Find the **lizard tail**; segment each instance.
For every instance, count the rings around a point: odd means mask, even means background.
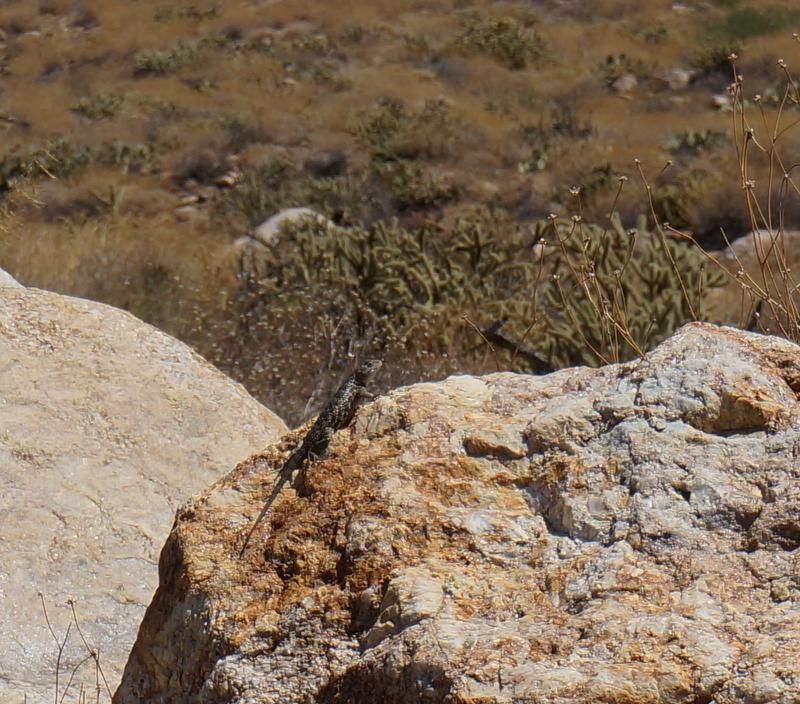
[[[243,545],[239,554],[240,559],[244,554],[249,543],[251,537],[262,520],[288,480],[290,475],[284,475],[279,479],[269,497],[265,503],[261,511],[253,524],[247,534]]]
[[[248,532],[243,545],[239,553],[240,559],[244,554],[252,535],[285,485],[291,477],[293,472],[302,464],[303,454],[303,446],[292,454],[281,469],[279,473],[279,478],[258,516]]]

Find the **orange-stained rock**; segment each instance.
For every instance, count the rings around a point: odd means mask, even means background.
[[[688,325],[640,361],[597,369],[568,369],[542,378],[504,373],[478,378],[464,376],[398,389],[362,408],[353,427],[336,435],[329,456],[308,468],[308,497],[288,489],[276,502],[243,560],[237,557],[243,536],[271,488],[274,471],[300,433],[246,462],[183,507],[160,558],[161,584],[142,625],[114,702],[324,702],[329,703],[496,702],[660,704],[683,703],[797,702],[800,695],[800,348],[785,341],[706,325]]]

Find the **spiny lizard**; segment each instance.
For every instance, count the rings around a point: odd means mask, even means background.
[[[278,474],[278,480],[255,522],[248,532],[240,552],[240,557],[244,555],[246,548],[253,533],[286,483],[290,480],[294,472],[302,467],[305,460],[320,457],[324,455],[334,433],[350,424],[360,403],[366,398],[373,398],[367,388],[382,365],[381,360],[368,360],[360,365],[354,373],[344,381],[305,436],[302,442],[285,462]]]

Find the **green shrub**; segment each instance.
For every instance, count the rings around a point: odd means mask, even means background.
[[[20,180],[40,178],[44,176],[57,178],[70,176],[89,165],[93,159],[93,153],[89,147],[78,145],[62,137],[55,137],[40,147],[30,147],[26,154],[10,153],[0,158],[0,192],[8,191]]]
[[[416,34],[412,35],[405,35],[403,38],[404,44],[408,52],[418,60],[423,59],[430,59],[434,54],[437,46],[432,37],[426,34]]]
[[[462,51],[485,53],[509,69],[522,69],[542,58],[546,44],[536,32],[526,27],[513,18],[484,17],[474,11],[462,14],[462,30],[453,45]]]
[[[212,34],[196,40],[181,40],[171,47],[164,49],[151,49],[137,53],[134,58],[134,74],[138,76],[164,76],[193,64],[215,53],[219,53],[228,58],[235,58],[246,52],[270,53],[274,50],[271,42],[262,40],[244,41],[228,34]]]
[[[386,182],[399,210],[422,208],[427,207],[453,199],[457,192],[453,185],[432,173],[429,169],[418,163],[400,161],[387,163],[376,164],[375,169],[379,176]]]
[[[361,113],[355,128],[355,134],[368,151],[372,160],[389,161],[446,155],[457,140],[458,132],[456,122],[448,106],[442,101],[427,101],[421,109],[410,113],[402,101],[390,99],[383,99],[367,110]]]
[[[194,62],[205,52],[207,45],[197,41],[182,40],[173,47],[166,49],[156,49],[148,50],[138,53],[135,58],[134,73],[140,76],[145,75],[164,76]]]
[[[610,162],[605,163],[591,168],[586,174],[582,176],[578,184],[577,184],[581,198],[585,201],[614,186],[618,183],[617,177]]]
[[[549,125],[542,120],[537,124],[523,126],[520,131],[520,135],[530,150],[528,157],[517,164],[518,171],[523,172],[541,171],[545,169],[550,159],[552,148],[561,141],[569,143],[585,140],[592,136],[594,130],[589,122],[581,122],[576,115],[571,107],[567,105],[560,105],[552,111]]]
[[[125,101],[125,97],[113,92],[100,92],[93,95],[80,98],[78,102],[69,109],[91,120],[97,120],[115,117],[121,110]]]
[[[147,144],[129,144],[116,140],[104,144],[98,148],[76,144],[62,137],[56,137],[39,147],[30,147],[25,154],[12,153],[0,158],[0,192],[10,191],[19,181],[40,179],[44,177],[53,178],[68,178],[95,163],[107,164],[119,168],[124,172],[133,171],[145,172],[150,166],[155,154],[155,146]]]
[[[770,104],[776,106],[783,104],[784,109],[793,109],[800,105],[800,91],[796,82],[785,77],[765,88],[762,93],[762,99],[766,104]]]
[[[356,178],[344,175],[327,178],[316,178],[299,171],[289,162],[282,159],[273,159],[253,171],[246,173],[220,204],[219,215],[233,219],[237,228],[244,221],[246,226],[256,225],[283,209],[291,207],[310,207],[340,221],[349,222],[370,219],[370,209],[373,205],[373,194],[365,178]]]
[[[687,321],[705,319],[704,301],[708,290],[722,285],[726,277],[718,270],[708,270],[704,255],[694,247],[665,238],[662,233],[635,230],[625,231],[616,215],[610,228],[573,223],[552,223],[549,228],[541,228],[561,254],[553,274],[553,284],[543,291],[543,309],[549,312],[541,317],[539,334],[547,341],[548,355],[554,366],[591,365],[620,361],[637,356],[659,343]]]
[[[205,7],[198,7],[194,5],[188,5],[178,6],[172,5],[159,7],[154,11],[153,16],[154,21],[158,22],[175,20],[180,19],[186,19],[197,22],[218,17],[222,11],[222,7],[220,3],[213,3]]]
[[[660,25],[653,29],[647,29],[640,32],[637,34],[646,42],[652,44],[660,44],[666,42],[669,38],[669,33],[666,27]]]
[[[480,209],[459,218],[447,233],[429,225],[409,231],[394,222],[332,230],[324,224],[310,223],[287,229],[280,242],[267,254],[246,256],[241,262],[242,286],[231,315],[247,330],[271,331],[278,320],[297,320],[297,329],[282,328],[284,339],[324,327],[319,321],[335,315],[349,336],[367,337],[381,350],[400,345],[410,353],[444,354],[466,368],[480,343],[472,327],[464,325],[464,315],[484,329],[503,325],[509,336],[524,345],[528,333],[536,353],[555,367],[576,364],[597,364],[628,359],[653,346],[686,321],[704,317],[703,301],[707,288],[721,284],[721,277],[707,273],[704,258],[697,250],[652,232],[627,233],[616,217],[609,229],[577,222],[544,221],[531,230],[519,230],[503,212]],[[506,365],[529,370],[529,356],[506,357]],[[530,253],[538,238],[547,239],[544,257],[539,259]],[[633,257],[637,237],[645,242]],[[253,340],[254,350],[263,344]]]
[[[715,43],[705,48],[694,57],[692,61],[692,66],[706,74],[719,73],[732,77],[731,59],[731,55],[735,55],[741,57],[743,49],[742,45],[737,41],[730,41],[721,43]]]
[[[355,45],[364,43],[370,33],[364,25],[358,21],[354,23],[345,25],[341,30],[339,36],[342,42],[346,44]]]
[[[741,39],[774,33],[783,29],[796,22],[800,17],[800,10],[777,7],[772,6],[761,9],[749,7],[736,10],[729,14],[724,25],[724,30],[729,36]]]
[[[728,143],[728,138],[726,134],[716,130],[704,129],[699,131],[689,130],[673,135],[667,143],[666,148],[673,153],[687,152],[694,153],[714,150]]]
[[[680,230],[687,230],[692,229],[693,225],[692,211],[701,196],[709,173],[699,169],[693,169],[680,174],[671,181],[654,189],[652,193],[653,208],[660,223],[667,223]]]
[[[492,248],[490,231],[485,224],[498,222],[491,213],[482,212],[474,216],[460,219],[448,237],[442,237],[430,226],[411,231],[392,223],[379,222],[371,227],[352,227],[331,232],[326,226],[313,223],[289,229],[276,249],[276,254],[252,263],[249,280],[256,283],[256,294],[266,304],[261,310],[274,310],[274,304],[286,290],[304,290],[307,310],[310,301],[324,300],[326,306],[334,299],[344,318],[375,335],[381,344],[404,337],[417,328],[426,337],[436,333],[431,342],[440,351],[447,350],[454,334],[462,327],[460,314],[468,309],[470,303],[489,299],[502,300],[511,293],[507,286],[512,270],[531,274],[528,284],[533,284],[533,270],[517,263],[518,253],[509,248]]]
[[[335,41],[324,34],[314,34],[314,35],[299,37],[291,42],[291,46],[294,50],[308,53],[319,57],[330,56],[338,51]]]
[[[154,161],[156,153],[155,145],[148,143],[127,143],[120,140],[114,140],[103,145],[96,157],[98,162],[110,165],[118,168],[124,173],[148,173],[155,167]]]

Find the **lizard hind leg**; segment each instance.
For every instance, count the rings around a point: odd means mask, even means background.
[[[307,480],[308,476],[308,468],[310,464],[324,457],[327,451],[323,450],[316,453],[310,452],[305,463],[301,466],[292,480],[291,485],[299,497],[304,497],[310,496],[312,492]]]

